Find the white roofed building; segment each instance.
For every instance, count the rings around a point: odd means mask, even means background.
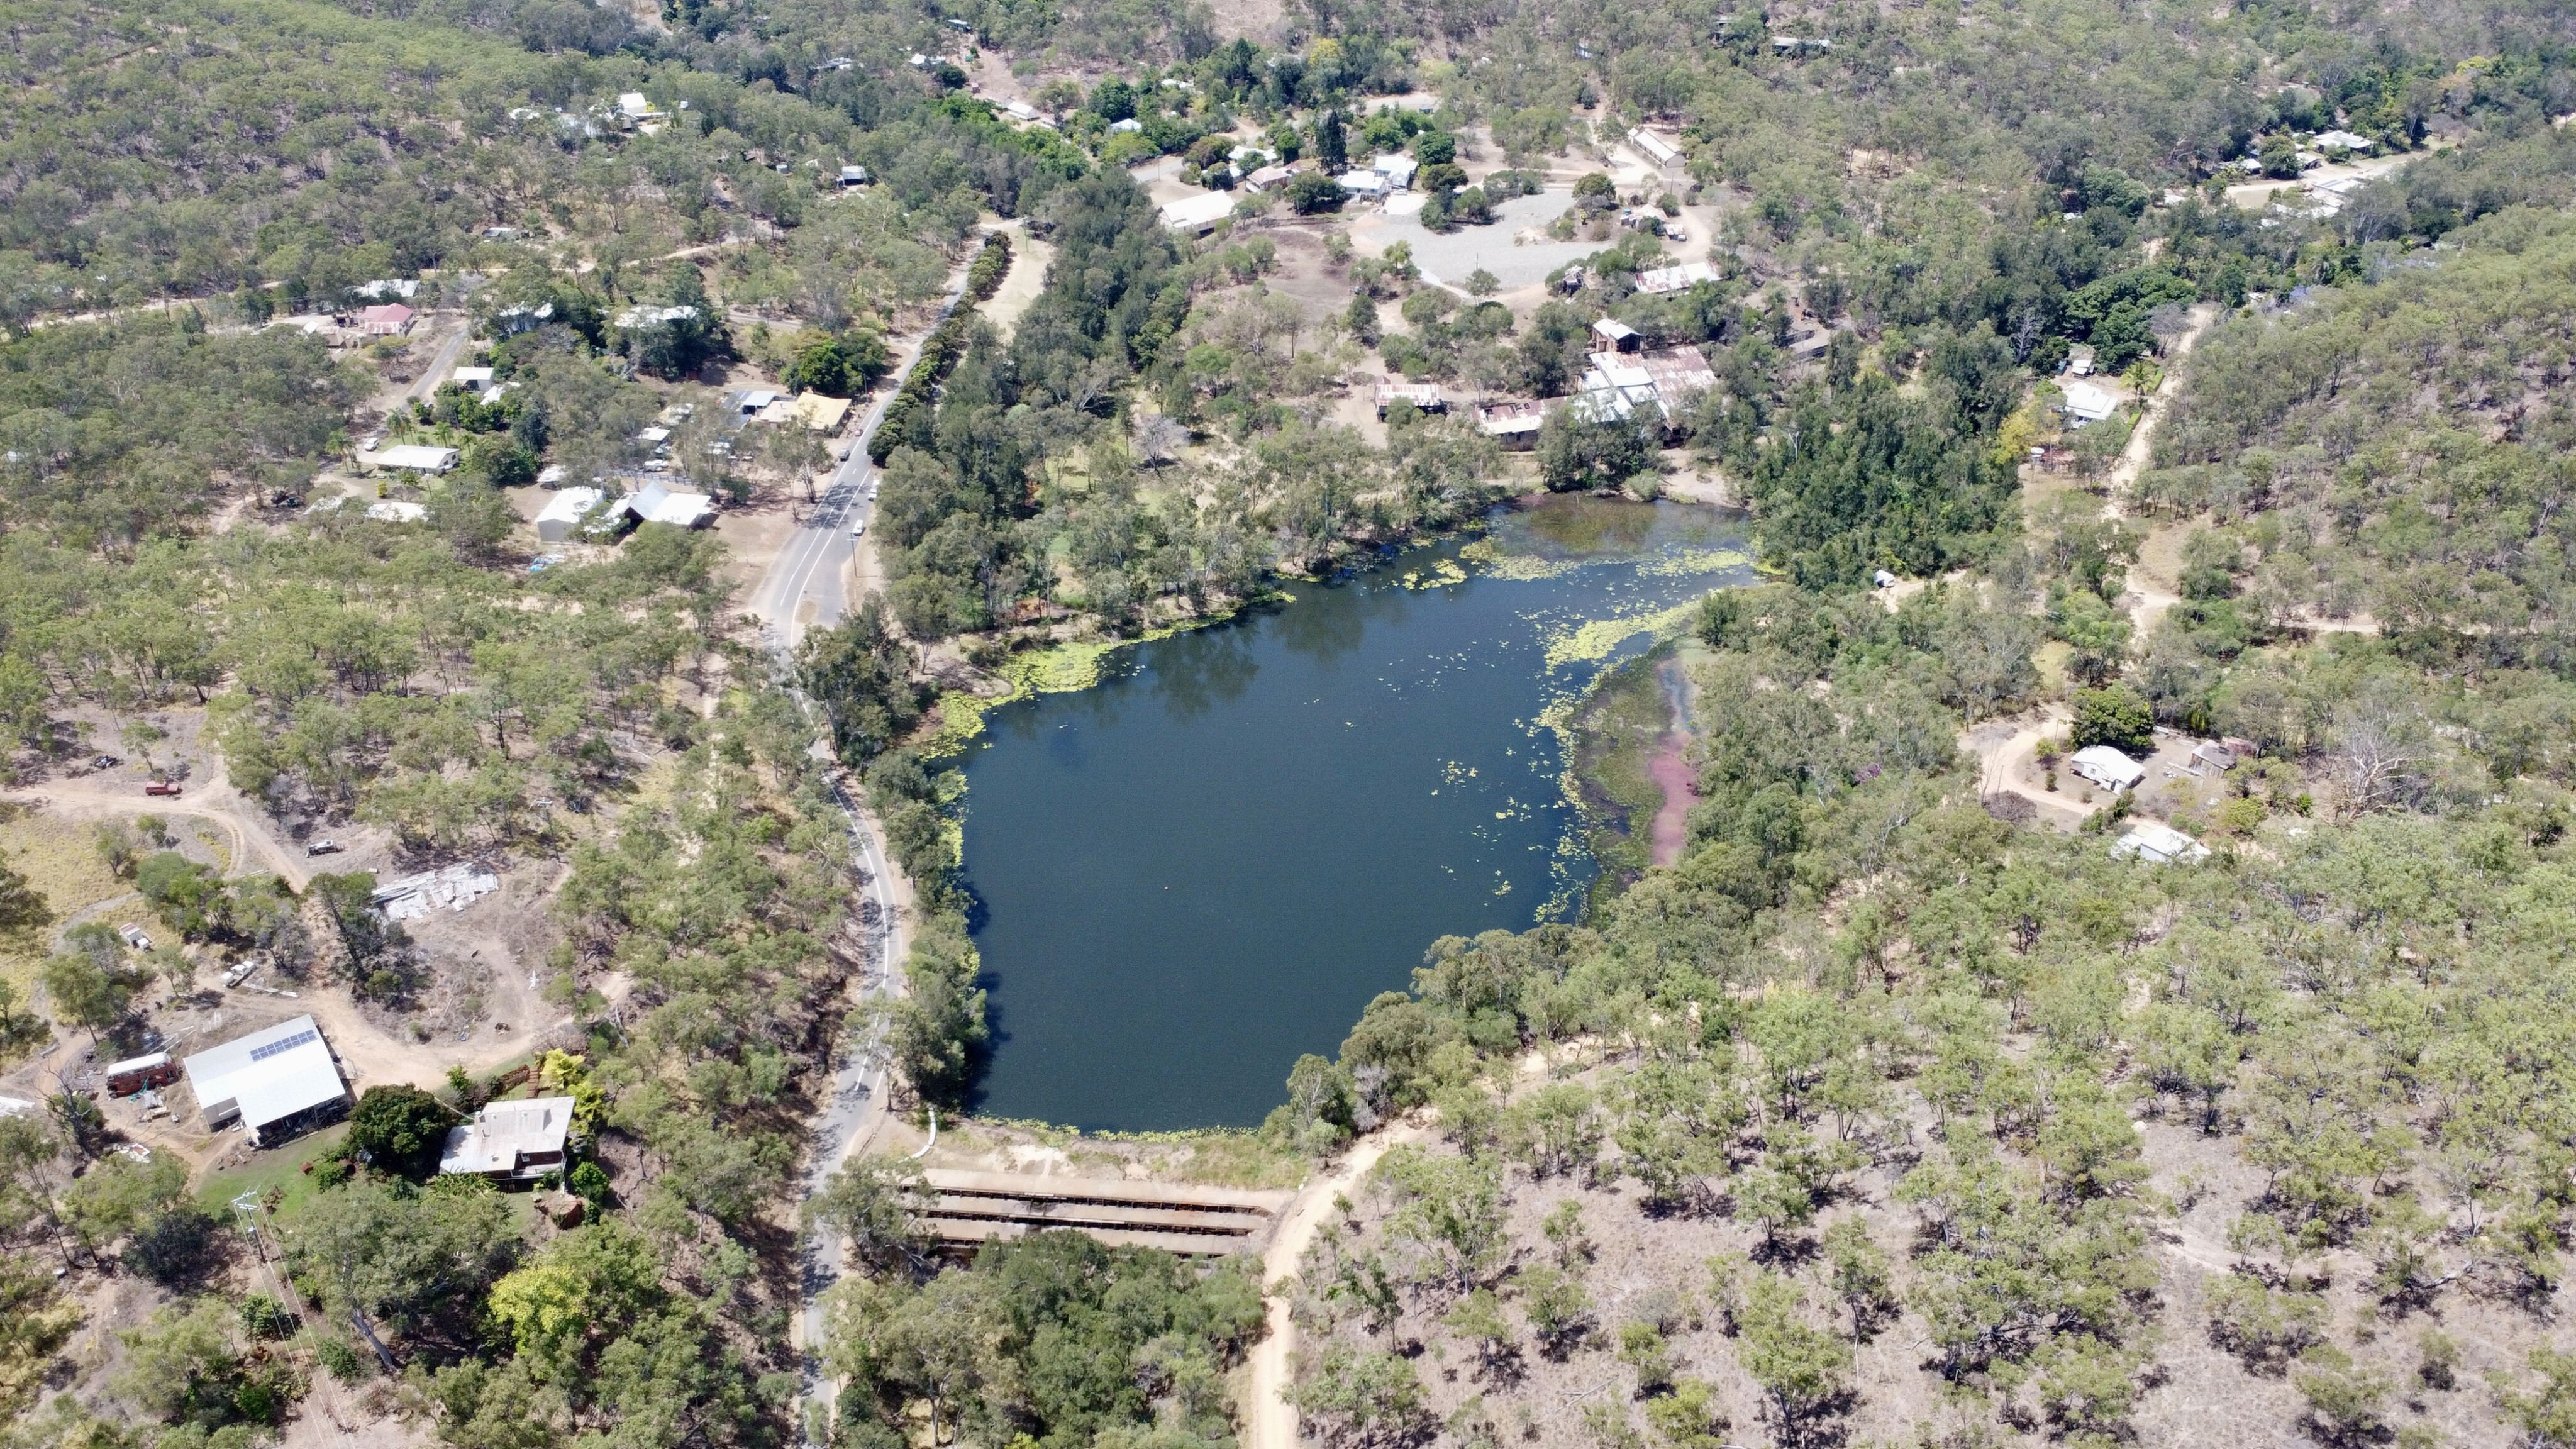
[[[334,1118],[347,1109],[348,1096],[335,1059],[312,1016],[300,1016],[185,1058],[182,1064],[205,1127],[214,1131],[239,1120],[256,1146],[270,1146]]]
[[[1645,411],[1656,426],[1668,429],[1678,425],[1691,397],[1716,385],[1715,375],[1699,348],[1669,348],[1640,356],[1603,351],[1591,353],[1573,405],[1576,417],[1593,423],[1626,419]]]
[[[659,482],[649,482],[636,492],[625,497],[622,501],[627,511],[640,521],[662,523],[684,528],[694,528],[708,521],[715,511],[712,499],[706,494],[673,491]]]
[[[376,467],[408,471],[442,474],[453,470],[457,465],[459,453],[455,448],[413,444],[404,444],[379,451],[372,456]]]
[[[639,305],[622,310],[614,320],[618,327],[628,329],[692,319],[698,317],[698,309],[692,305],[650,306]]]
[[[2157,821],[2139,820],[2113,845],[2114,853],[2155,864],[2180,862],[2191,863],[2205,859],[2211,854],[2210,850],[2187,834]]]
[[[572,487],[557,491],[533,520],[535,529],[541,541],[553,543],[566,541],[579,528],[584,517],[602,501],[603,491],[592,487]]]
[[[1675,165],[1683,159],[1683,153],[1663,137],[1643,127],[1637,127],[1627,133],[1628,141],[1654,165],[1660,168]]]
[[[576,1099],[565,1096],[491,1102],[472,1119],[449,1129],[439,1164],[441,1174],[472,1174],[503,1181],[526,1181],[563,1168]]]
[[[1377,417],[1383,421],[1392,403],[1403,401],[1426,413],[1446,412],[1446,403],[1437,384],[1398,383],[1390,380],[1379,383],[1375,389],[1375,409]]]
[[[1639,271],[1636,280],[1637,291],[1650,295],[1660,295],[1683,291],[1700,282],[1715,282],[1719,279],[1715,268],[1704,260]]]
[[[2093,745],[2077,751],[2071,758],[2070,767],[2074,773],[2096,785],[2114,791],[2133,788],[2146,777],[2145,767],[2117,748],[2106,745]]]
[[[1618,354],[1605,352],[1590,354],[1591,365],[1580,378],[1579,394],[1572,405],[1577,417],[1597,424],[1628,419],[1641,409],[1654,410],[1659,406],[1652,375],[1629,359]]]
[[[2119,394],[2097,384],[2079,380],[2069,380],[2061,385],[2063,396],[2063,410],[2067,416],[2080,424],[2105,420],[2115,412],[2120,402]]]
[[[1160,211],[1161,222],[1167,229],[1197,233],[1208,231],[1233,214],[1235,200],[1229,193],[1210,191],[1172,201],[1163,205]]]

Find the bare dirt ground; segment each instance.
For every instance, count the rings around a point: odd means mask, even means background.
[[[1505,1175],[1510,1260],[1525,1267],[1557,1257],[1538,1224],[1558,1204],[1576,1203],[1585,1229],[1577,1257],[1594,1306],[1591,1331],[1562,1359],[1526,1351],[1488,1366],[1437,1320],[1449,1300],[1438,1292],[1410,1299],[1390,1332],[1370,1342],[1411,1358],[1436,1421],[1478,1396],[1503,1440],[1555,1445],[1597,1442],[1584,1411],[1607,1407],[1634,1425],[1635,1376],[1613,1353],[1623,1323],[1665,1319],[1677,1372],[1713,1385],[1721,1439],[1737,1446],[1777,1441],[1762,1396],[1742,1366],[1743,1340],[1729,1338],[1709,1299],[1708,1263],[1716,1254],[1757,1250],[1759,1230],[1716,1214],[1645,1212],[1635,1185],[1607,1172],[1534,1179],[1517,1165]],[[2149,1260],[2157,1274],[2131,1442],[2154,1449],[2304,1443],[2302,1396],[2287,1374],[2256,1372],[2208,1337],[2207,1287],[2245,1260],[2225,1246],[2228,1224],[2263,1195],[2265,1175],[2242,1160],[2232,1118],[2206,1136],[2197,1116],[2148,1099],[2134,1114],[2153,1193],[2172,1202],[2170,1214],[2148,1199]],[[2555,1335],[2551,1324],[2523,1310],[2451,1289],[2433,1314],[2391,1316],[2368,1295],[2369,1264],[2354,1250],[2323,1254],[2333,1341],[2396,1386],[2387,1410],[2391,1426],[2428,1425],[2449,1445],[2502,1449],[2510,1442],[2483,1381],[2489,1370],[2516,1370],[2525,1352]],[[1964,1421],[1927,1361],[1930,1324],[1908,1309],[1857,1347],[1852,1400],[1814,1443],[2053,1443],[2039,1423],[2016,1435],[1995,1425],[1989,1404],[1971,1392]],[[1895,1266],[1900,1299],[1914,1291],[1917,1216],[1892,1191],[1925,1147],[1929,1121],[1918,1108],[1809,1229],[1794,1233],[1786,1261],[1806,1262],[1823,1227],[1856,1217]],[[1366,1177],[1350,1183],[1360,1153],[1308,1188],[1296,1204],[1308,1311],[1320,1278],[1341,1258],[1383,1248],[1391,1203]],[[2436,1325],[2465,1346],[2455,1390],[2433,1391],[2415,1376],[2417,1335]],[[1297,1442],[1293,1413],[1258,1396],[1245,1406],[1248,1449],[1287,1449]],[[1255,1351],[1255,1386],[1271,1383],[1265,1363],[1296,1363],[1296,1343],[1274,1318],[1274,1334]],[[1823,1321],[1838,1326],[1840,1311],[1820,1306]],[[1354,1211],[1334,1211],[1335,1196],[1348,1197]],[[1273,1254],[1293,1246],[1284,1227]]]
[[[23,803],[75,821],[129,820],[141,814],[208,820],[225,833],[231,844],[233,869],[272,872],[302,891],[311,874],[303,849],[281,838],[264,814],[230,787],[219,766],[212,775],[187,783],[179,797],[149,797],[142,794],[142,778],[122,779],[129,767],[83,779],[53,779],[34,786],[0,791],[0,799]]]
[[[1582,239],[1566,242],[1527,239],[1527,234],[1552,222],[1571,202],[1571,190],[1552,187],[1537,195],[1514,198],[1494,208],[1497,219],[1492,225],[1463,227],[1451,232],[1433,232],[1414,218],[1373,211],[1356,216],[1349,226],[1355,248],[1370,254],[1382,254],[1398,241],[1407,244],[1426,279],[1458,287],[1478,268],[1492,273],[1505,289],[1528,289],[1542,282],[1549,272],[1589,256],[1607,243]]]
[[[1981,763],[1980,796],[2013,795],[2028,801],[2040,812],[2037,818],[2058,829],[2071,830],[2091,813],[2092,806],[2077,803],[2069,794],[2047,790],[2034,758],[2039,740],[2048,735],[2064,736],[2072,715],[2063,704],[2047,704],[2031,716],[1989,721],[1964,733],[1963,746],[1977,754]]]
[[[1216,0],[1212,6],[1215,34],[1228,40],[1239,36],[1263,43],[1272,43],[1284,37],[1285,8],[1280,0]]]
[[[1046,276],[1054,260],[1056,249],[1051,243],[1029,237],[1022,231],[1013,236],[1013,256],[1010,268],[996,293],[979,309],[1006,341],[1012,336],[1019,318],[1042,292]]]
[[[762,489],[750,503],[721,511],[716,517],[712,529],[726,546],[725,576],[737,585],[737,598],[748,598],[799,525],[798,510],[809,492],[819,494],[828,483],[800,484],[791,492],[777,488]]]
[[[1284,1400],[1298,1334],[1291,1313],[1296,1276],[1322,1227],[1387,1150],[1401,1143],[1425,1141],[1430,1129],[1412,1122],[1390,1126],[1353,1144],[1333,1170],[1305,1184],[1283,1213],[1263,1258],[1262,1279],[1269,1288],[1265,1303],[1267,1334],[1252,1350],[1245,1377],[1243,1425],[1245,1449],[1295,1449],[1300,1442],[1297,1411]]]
[[[2339,165],[2325,165],[2306,170],[2296,181],[2266,178],[2228,187],[2225,193],[2228,204],[2244,210],[2260,211],[2269,207],[2275,191],[2286,191],[2295,197],[2306,187],[2348,178],[2371,178],[2384,175],[2418,159],[2427,152],[2409,152],[2363,159]],[[2442,143],[2437,140],[2429,149],[2439,149]]]

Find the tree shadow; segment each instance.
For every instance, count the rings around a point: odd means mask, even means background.
[[[1816,1260],[1822,1252],[1818,1243],[1811,1235],[1770,1237],[1758,1242],[1747,1256],[1754,1264],[1788,1271]]]

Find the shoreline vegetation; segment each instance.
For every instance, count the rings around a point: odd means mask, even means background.
[[[1586,914],[1601,909],[1606,896],[1631,886],[1650,867],[1671,865],[1684,837],[1669,827],[1696,797],[1688,758],[1693,726],[1686,707],[1676,698],[1675,672],[1689,667],[1706,653],[1687,636],[1668,640],[1602,676],[1569,725],[1578,749],[1572,771],[1591,825],[1588,847],[1603,867]]]
[[[1243,7],[579,0],[101,0],[16,8],[0,234],[0,744],[57,807],[0,862],[0,1051],[15,1053],[0,1152],[0,1449],[249,1449],[334,1435],[480,1449],[1155,1449],[1717,1445],[2576,1445],[2576,1363],[2563,1332],[2576,1214],[2576,880],[2576,404],[2576,11],[2556,0],[1831,7],[1786,13],[1636,0],[1606,29],[1554,2],[1304,8],[1242,36]],[[1647,627],[1688,637],[1693,778],[1677,851],[1567,920],[1444,939],[1289,1076],[1257,1132],[1122,1143],[965,1124],[955,1144],[1025,1168],[1313,1177],[1293,1263],[1203,1262],[1063,1231],[944,1249],[899,1156],[855,1159],[809,1207],[851,1251],[817,1325],[791,1199],[836,1049],[881,1042],[923,1103],[967,1099],[992,1027],[957,877],[959,771],[903,745],[954,726],[941,687],[1081,685],[1130,638],[1479,517],[1504,489],[1651,488],[1686,471],[1752,511],[1761,580],[1681,611],[1568,623],[1547,661],[1593,674]],[[794,663],[920,907],[905,961],[872,962],[829,762],[742,615],[739,585],[829,454],[753,396],[864,398],[895,388],[871,544],[885,586]],[[345,1125],[258,1155],[93,1083],[96,1065],[213,1039],[283,1005],[310,1007],[363,1087]],[[1642,667],[1535,720],[1590,749],[1640,851],[1671,774]],[[570,1099],[568,1154],[536,1195],[437,1170],[440,1141],[498,1093]],[[537,517],[543,480],[704,497],[707,529]],[[1009,273],[997,220],[1043,277],[1005,329],[970,301],[901,380],[891,339],[928,331],[959,267],[986,294]],[[468,910],[388,921],[379,883],[478,862],[501,882]],[[1489,399],[1541,408],[1525,469],[1465,413]],[[1370,407],[1377,380],[1442,387],[1451,416]],[[911,990],[848,1021],[853,979],[892,964]],[[2058,777],[2105,748],[2131,757],[2136,790]],[[1627,343],[1662,407],[1590,370]],[[1410,175],[1394,215],[1341,184]]]

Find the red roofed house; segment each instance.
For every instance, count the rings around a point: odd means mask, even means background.
[[[391,336],[406,333],[415,316],[412,309],[398,302],[367,307],[359,313],[360,330],[368,336]]]

